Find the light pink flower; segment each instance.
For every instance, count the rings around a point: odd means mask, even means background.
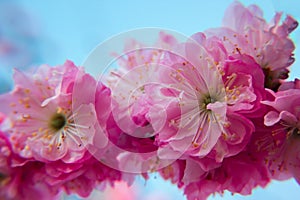
[[[2,95],[1,98],[2,105],[1,109],[6,113],[11,121],[10,139],[12,143],[14,151],[18,153],[23,157],[29,158],[33,157],[38,160],[43,161],[55,161],[61,159],[65,162],[70,163],[80,159],[84,156],[88,146],[94,144],[96,138],[98,148],[103,148],[107,143],[107,138],[101,128],[105,123],[110,111],[109,93],[107,88],[100,84],[96,87],[96,81],[89,75],[84,73],[83,69],[76,67],[71,61],[67,61],[63,66],[50,67],[46,65],[40,67],[36,73],[32,74],[15,71],[14,77],[15,83],[15,88],[11,93]]]
[[[162,65],[166,51],[172,48],[177,42],[173,36],[160,31],[158,39],[153,47],[157,47],[161,49],[153,48],[146,48],[144,44],[132,39],[133,40],[128,40],[122,56],[116,55],[119,60],[119,68],[110,72],[105,78],[109,87],[112,89],[112,110],[113,116],[118,126],[125,132],[132,135],[136,132],[144,132],[148,131],[139,127],[145,127],[150,123],[146,116],[151,106],[152,102],[151,93],[153,92],[153,88],[160,83],[157,77],[158,70]],[[144,137],[141,135],[137,135],[135,136]],[[149,128],[145,128],[149,131]]]
[[[271,131],[267,132],[266,141],[264,148],[269,152],[266,159],[272,176],[277,179],[286,179],[290,177],[294,177],[299,184],[300,182],[300,122],[300,89],[287,89],[289,90],[280,91],[274,94],[274,100],[264,101],[263,103],[271,107],[271,110],[265,115],[264,120],[264,124],[268,126]]]
[[[162,63],[167,50],[177,43],[173,36],[161,32],[157,41],[154,47],[159,47],[159,49],[155,48],[146,48],[145,45],[134,40],[129,40],[124,49],[124,56],[115,55],[119,58],[119,68],[111,72],[105,78],[112,92],[112,114],[107,124],[107,131],[109,135],[111,143],[109,156],[105,156],[104,160],[110,160],[110,157],[118,157],[119,163],[113,161],[112,165],[116,168],[127,171],[142,172],[148,171],[155,164],[157,155],[154,153],[157,149],[154,139],[154,131],[148,115],[149,111],[152,107],[154,100],[152,96],[157,90],[160,87],[161,83],[157,76],[159,68],[164,67]],[[153,158],[154,160],[152,165],[149,164]]]
[[[290,16],[287,16],[285,20],[280,25],[280,19],[283,13],[276,13],[271,23],[267,23],[263,16],[262,10],[253,4],[247,8],[237,1],[236,1],[228,7],[225,13],[223,21],[223,28],[209,29],[204,33],[210,37],[213,36],[218,36],[224,43],[228,52],[232,54],[242,53],[243,54],[247,54],[253,57],[260,66],[264,69],[265,75],[265,86],[276,91],[280,85],[280,80],[288,78],[288,67],[294,62],[293,53],[295,46],[288,36],[298,25],[297,21]]]

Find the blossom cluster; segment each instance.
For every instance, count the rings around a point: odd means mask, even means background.
[[[293,177],[300,185],[300,80],[287,81],[290,66],[294,63],[293,53],[295,46],[289,36],[299,23],[289,15],[282,21],[282,13],[277,13],[269,24],[263,17],[262,11],[255,5],[244,7],[240,2],[233,2],[226,11],[222,27],[210,29],[194,34],[185,42],[178,41],[173,35],[161,32],[156,44],[163,48],[155,49],[143,48],[144,44],[132,39],[125,45],[124,54],[119,56],[118,68],[106,73],[100,81],[85,72],[83,68],[75,66],[71,61],[66,61],[63,65],[52,67],[45,65],[40,66],[36,72],[23,72],[14,70],[14,90],[0,96],[1,107],[0,112],[0,199],[52,199],[59,198],[63,191],[68,194],[74,193],[87,198],[93,189],[104,189],[107,184],[113,185],[117,181],[122,180],[131,183],[135,175],[141,175],[147,179],[149,173],[158,172],[164,179],[169,180],[183,190],[189,200],[205,199],[212,194],[226,191],[247,195],[256,187],[264,187],[272,180],[286,180]],[[127,51],[133,48],[137,51]]]

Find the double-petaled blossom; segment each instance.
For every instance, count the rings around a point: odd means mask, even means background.
[[[16,200],[29,199],[36,200],[41,198],[50,200],[55,199],[61,199],[62,190],[67,194],[77,194],[83,197],[88,197],[95,188],[102,190],[108,185],[112,186],[114,182],[121,179],[121,173],[102,164],[89,154],[75,163],[65,163],[61,161],[57,161],[45,163],[31,159],[27,161],[12,151],[10,143],[6,135],[1,132],[0,137],[0,162],[0,199]]]
[[[105,133],[106,122],[110,113],[110,90],[100,83],[96,84],[95,80],[81,69],[75,66],[71,61],[67,61],[64,65],[55,67],[41,66],[36,73],[32,75],[17,71],[14,75],[16,86],[12,93],[1,95],[1,100],[5,106],[0,110],[8,115],[0,114],[1,129],[6,130],[5,134],[1,132],[1,167],[1,197],[8,199],[35,199],[39,198],[48,199],[59,198],[61,191],[65,191],[68,194],[75,193],[86,198],[96,188],[103,189],[106,184],[112,185],[115,180],[120,180],[121,176],[120,172],[102,164],[90,153],[100,153],[107,144],[107,137]]]
[[[15,83],[15,87],[13,91],[0,97],[2,104],[2,112],[6,113],[11,123],[11,127],[9,131],[9,135],[12,146],[15,152],[26,158],[34,158],[41,161],[54,161],[62,159],[65,163],[75,162],[83,157],[89,146],[94,144],[96,138],[98,148],[103,148],[107,142],[107,138],[101,127],[105,125],[105,121],[109,115],[110,93],[106,87],[100,84],[97,85],[95,80],[89,75],[84,73],[83,69],[76,67],[71,61],[67,61],[64,65],[60,66],[52,67],[45,65],[40,67],[36,73],[32,74],[15,71],[14,77]]]
[[[265,140],[262,147],[267,152],[266,159],[272,177],[278,179],[286,179],[292,177],[294,177],[299,184],[300,182],[300,112],[300,88],[297,80],[294,82],[289,82],[282,87],[277,93],[273,93],[273,99],[268,101],[262,102],[270,107],[270,111],[264,116],[264,123],[267,128],[264,137]]]
[[[226,158],[225,157],[222,163],[216,163],[215,160],[208,157],[202,158],[192,157],[182,160],[178,160],[170,165],[160,170],[160,173],[163,178],[167,180],[171,180],[172,183],[177,184],[178,187],[183,189],[188,200],[206,200],[208,197],[217,193],[222,195],[225,191],[229,191],[233,194],[238,193],[243,195],[247,195],[251,194],[253,189],[257,187],[265,187],[270,181],[269,173],[263,156],[257,156],[258,153],[256,148],[252,148],[255,146],[256,140],[251,140],[245,149],[237,155]]]
[[[61,161],[57,161],[48,163],[44,166],[44,170],[43,174],[40,174],[40,177],[43,177],[44,182],[51,186],[51,187],[58,188],[63,191],[67,194],[77,194],[82,197],[88,197],[95,188],[101,190],[105,189],[107,185],[113,186],[115,181],[118,181],[122,179],[121,172],[113,169],[103,164],[98,160],[92,156],[88,151],[83,159],[79,160],[75,163],[69,163],[67,164]]]
[[[26,160],[22,158],[18,155],[13,152],[9,141],[6,133],[0,131],[0,199],[14,200],[29,199],[34,200],[43,198],[44,199],[58,199],[60,192],[58,187],[52,187],[46,183],[41,175],[44,171],[43,170],[44,164],[38,161],[32,160]]]
[[[119,127],[124,131],[130,134],[138,127],[143,127],[149,125],[149,119],[146,117],[153,101],[151,95],[154,89],[153,88],[161,84],[157,78],[158,71],[165,59],[166,51],[176,44],[176,39],[171,35],[160,32],[159,37],[153,48],[145,47],[145,45],[134,40],[129,40],[124,49],[123,55],[116,55],[119,60],[120,67],[112,71],[105,77],[107,84],[111,89],[112,93],[112,113],[115,120]]]
[[[153,94],[161,87],[161,83],[157,76],[161,67],[164,67],[164,64],[166,51],[176,44],[176,39],[171,35],[161,32],[158,40],[154,46],[159,47],[159,49],[145,47],[145,45],[134,40],[130,40],[125,47],[124,51],[124,55],[119,56],[119,63],[120,67],[113,71],[105,77],[106,81],[112,92],[112,113],[107,124],[107,130],[111,142],[109,147],[111,152],[115,152],[114,154],[118,159],[120,163],[114,166],[119,169],[128,170],[132,172],[144,172],[156,169],[157,156],[156,154],[157,146],[154,140],[154,131],[150,120],[149,113],[153,106],[155,100]]]
[[[280,85],[281,80],[287,78],[289,70],[288,68],[294,61],[294,56],[293,52],[295,48],[294,44],[288,35],[298,26],[298,22],[290,16],[288,15],[282,23],[280,24],[282,13],[276,13],[273,19],[270,23],[267,23],[263,16],[262,10],[254,4],[246,8],[240,3],[236,1],[229,6],[225,13],[223,20],[223,28],[208,29],[205,33],[210,36],[216,36],[223,40],[224,43],[228,52],[234,54],[238,53],[247,54],[253,57],[262,68],[265,74],[265,85],[266,87],[276,91]]]
[[[264,187],[268,184],[270,180],[268,176],[268,171],[264,164],[263,160],[256,160],[252,153],[247,151],[243,151],[237,155],[224,159],[223,163],[219,166],[215,168],[208,171],[203,170],[203,167],[199,167],[199,163],[195,160],[187,160],[186,168],[185,171],[186,177],[184,177],[185,185],[184,190],[188,200],[192,200],[196,199],[198,200],[207,199],[211,195],[216,193],[223,194],[225,190],[234,193],[238,193],[244,195],[250,195],[253,189],[259,186]],[[200,162],[200,166],[204,164]],[[192,170],[195,173],[191,173]]]
[[[159,154],[163,157],[168,157],[181,154],[200,157],[202,158],[206,156],[213,158],[218,162],[222,162],[225,157],[233,156],[242,151],[249,141],[251,135],[254,130],[254,126],[249,117],[259,117],[260,101],[265,97],[263,83],[264,78],[263,71],[253,58],[247,55],[238,54],[229,56],[221,43],[213,47],[216,49],[211,51],[207,43],[219,41],[205,41],[204,35],[197,36],[204,37],[195,44],[186,44],[185,48],[187,57],[187,61],[175,62],[171,67],[172,70],[165,70],[160,77],[162,82],[168,87],[161,89],[160,94],[155,96],[164,100],[170,102],[168,106],[164,107],[160,104],[155,105],[150,114],[151,118],[151,122],[154,126],[157,133],[156,139],[160,145]],[[157,123],[162,121],[166,123]]]

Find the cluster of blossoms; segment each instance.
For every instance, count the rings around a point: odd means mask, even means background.
[[[174,36],[161,32],[157,43],[162,49],[143,48],[143,44],[135,40],[129,41],[124,50],[127,54],[119,56],[120,60],[118,68],[105,75],[101,81],[97,81],[81,68],[68,61],[61,66],[51,67],[43,65],[34,73],[14,72],[15,90],[1,96],[0,135],[0,199],[52,199],[59,198],[63,190],[68,194],[75,193],[86,198],[94,188],[102,189],[108,184],[121,180],[131,183],[135,174],[140,174],[146,178],[150,172],[158,172],[161,176],[182,188],[189,200],[206,199],[209,195],[226,191],[247,195],[257,186],[265,187],[272,179],[285,180],[293,177],[300,185],[300,80],[287,81],[290,66],[294,62],[293,53],[295,47],[288,35],[299,25],[290,15],[281,21],[281,13],[277,13],[269,24],[263,19],[262,12],[257,6],[252,5],[247,8],[235,1],[226,11],[222,27],[208,30],[194,34],[185,42],[179,42]],[[133,48],[137,51],[127,51]]]

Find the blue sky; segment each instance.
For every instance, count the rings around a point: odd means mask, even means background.
[[[108,38],[119,33],[133,29],[147,27],[159,27],[174,30],[187,35],[207,29],[207,28],[220,26],[223,15],[226,8],[232,1],[227,0],[223,1],[211,0],[213,1],[199,0],[174,1],[167,0],[163,1],[157,0],[148,1],[132,0],[123,1],[113,0],[87,1],[84,3],[80,0],[54,0],[45,2],[37,0],[26,1],[21,0],[17,3],[24,8],[35,17],[40,33],[44,38],[42,51],[43,61],[52,65],[62,63],[66,59],[71,59],[77,64],[82,64],[87,55],[94,47]],[[245,0],[241,1],[246,5],[254,3],[258,5],[262,8],[267,19],[271,19],[275,11],[280,11],[291,14],[296,18],[300,18],[300,12],[296,9],[300,7],[299,1],[289,1],[289,3],[282,3],[288,1],[270,0]],[[300,30],[298,29],[293,33],[292,37],[296,43],[300,43]],[[300,71],[292,69],[291,77],[295,77]],[[300,50],[296,50],[296,57],[299,57]],[[297,61],[294,65],[299,65]]]

